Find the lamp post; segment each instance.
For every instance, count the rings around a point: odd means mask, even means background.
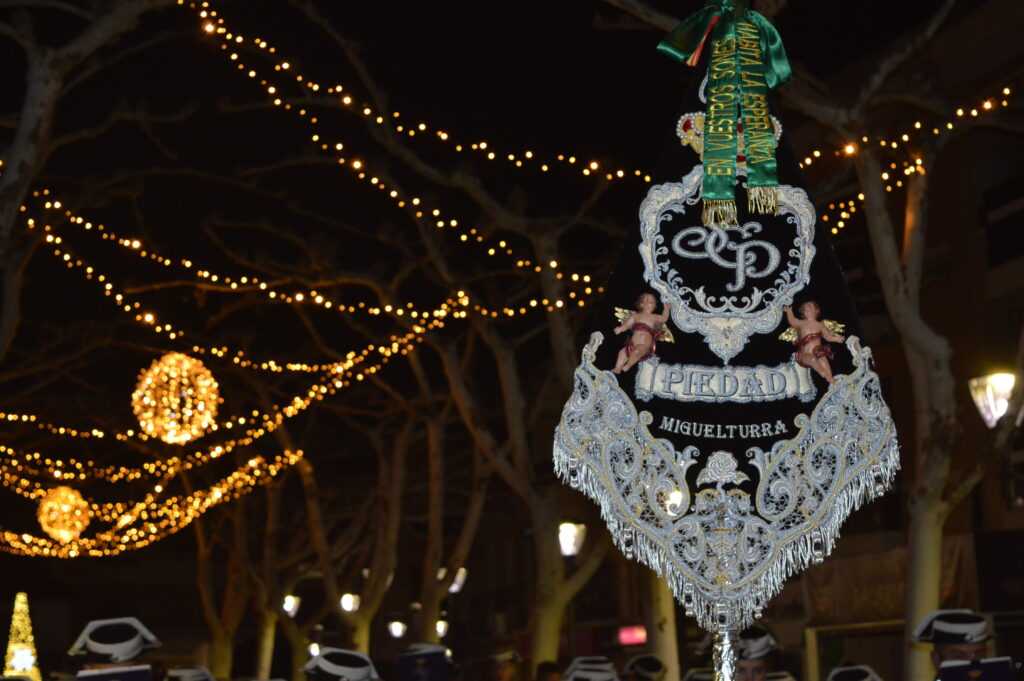
[[[1015,374],[1002,372],[970,379],[968,383],[972,398],[983,420],[990,429],[995,427],[1000,419],[1006,413],[1015,382]],[[1021,473],[1021,465],[1019,461],[1020,452],[1016,452],[1004,461],[1004,470],[1002,476],[1004,499],[1012,509],[1024,508],[1024,477]],[[1020,425],[1024,412],[1023,408],[1016,418],[1016,425]]]
[[[284,596],[282,604],[282,608],[288,616],[294,618],[299,608],[301,601],[301,597],[291,594]]]
[[[357,594],[345,593],[340,598],[340,606],[344,611],[349,613],[357,611],[360,606],[360,598]]]
[[[1010,373],[995,373],[990,375],[969,379],[968,384],[971,395],[980,414],[989,428],[994,428],[999,419],[1005,414],[1015,382],[1015,376]]]
[[[564,557],[574,557],[578,554],[584,542],[586,534],[586,525],[567,522],[560,523],[558,536],[561,553]]]

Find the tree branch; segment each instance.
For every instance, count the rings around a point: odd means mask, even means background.
[[[933,13],[929,21],[919,34],[909,40],[901,42],[899,48],[883,58],[877,65],[858,94],[853,109],[855,119],[862,120],[873,105],[874,97],[889,78],[926,44],[931,41],[946,19],[955,4],[956,0],[945,0],[938,10]]]

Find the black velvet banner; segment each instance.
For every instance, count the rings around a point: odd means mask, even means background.
[[[738,154],[737,226],[703,224],[701,186],[707,53],[683,101],[678,121],[637,215],[627,217],[632,227],[597,314],[555,436],[554,461],[559,476],[597,502],[618,547],[666,577],[676,596],[705,628],[727,635],[751,624],[789,575],[828,554],[848,513],[888,489],[898,467],[898,447],[894,430],[845,281],[824,225],[818,221],[776,110],[772,108],[778,143],[778,216],[748,212],[742,143]]]

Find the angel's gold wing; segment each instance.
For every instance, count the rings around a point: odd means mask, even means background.
[[[785,331],[780,334],[778,338],[783,341],[791,343],[796,342],[799,338],[797,330],[792,327],[788,327]],[[845,330],[845,324],[825,319],[823,323],[829,331],[840,336]]]
[[[635,311],[625,308],[615,307],[614,312],[617,320],[620,325],[626,322],[629,317],[635,313]],[[663,334],[658,340],[662,342],[670,343],[674,343],[674,336],[666,323],[662,327]]]
[[[824,323],[831,333],[838,335],[842,335],[845,331],[845,324],[840,323],[833,320],[824,320]]]

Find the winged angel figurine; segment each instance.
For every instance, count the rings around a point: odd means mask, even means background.
[[[640,204],[637,227],[629,236],[605,289],[608,302],[598,313],[555,435],[553,457],[558,476],[596,502],[619,549],[659,572],[698,624],[715,635],[718,680],[730,680],[735,672],[732,640],[759,618],[762,609],[792,575],[829,554],[849,513],[889,488],[899,467],[897,436],[848,289],[824,224],[818,221],[781,121],[774,117],[768,92],[789,78],[789,65],[775,29],[743,0],[708,0],[705,8],[682,24],[659,48],[697,68],[676,120],[692,121],[666,130],[670,142]],[[614,307],[610,301],[631,299],[640,288],[635,311]],[[603,342],[610,332],[629,334],[624,346]],[[843,323],[822,320],[822,309]],[[847,352],[835,352],[830,344],[844,344]]]
[[[662,314],[655,314],[657,300],[653,294],[645,292],[638,295],[635,304],[636,312],[623,308],[615,307],[615,317],[621,324],[614,329],[614,333],[619,334],[629,330],[631,334],[618,354],[613,373],[618,374],[631,369],[636,363],[650,359],[655,353],[657,340],[668,342],[674,341],[671,331],[666,326],[671,308],[670,304],[665,304]]]

